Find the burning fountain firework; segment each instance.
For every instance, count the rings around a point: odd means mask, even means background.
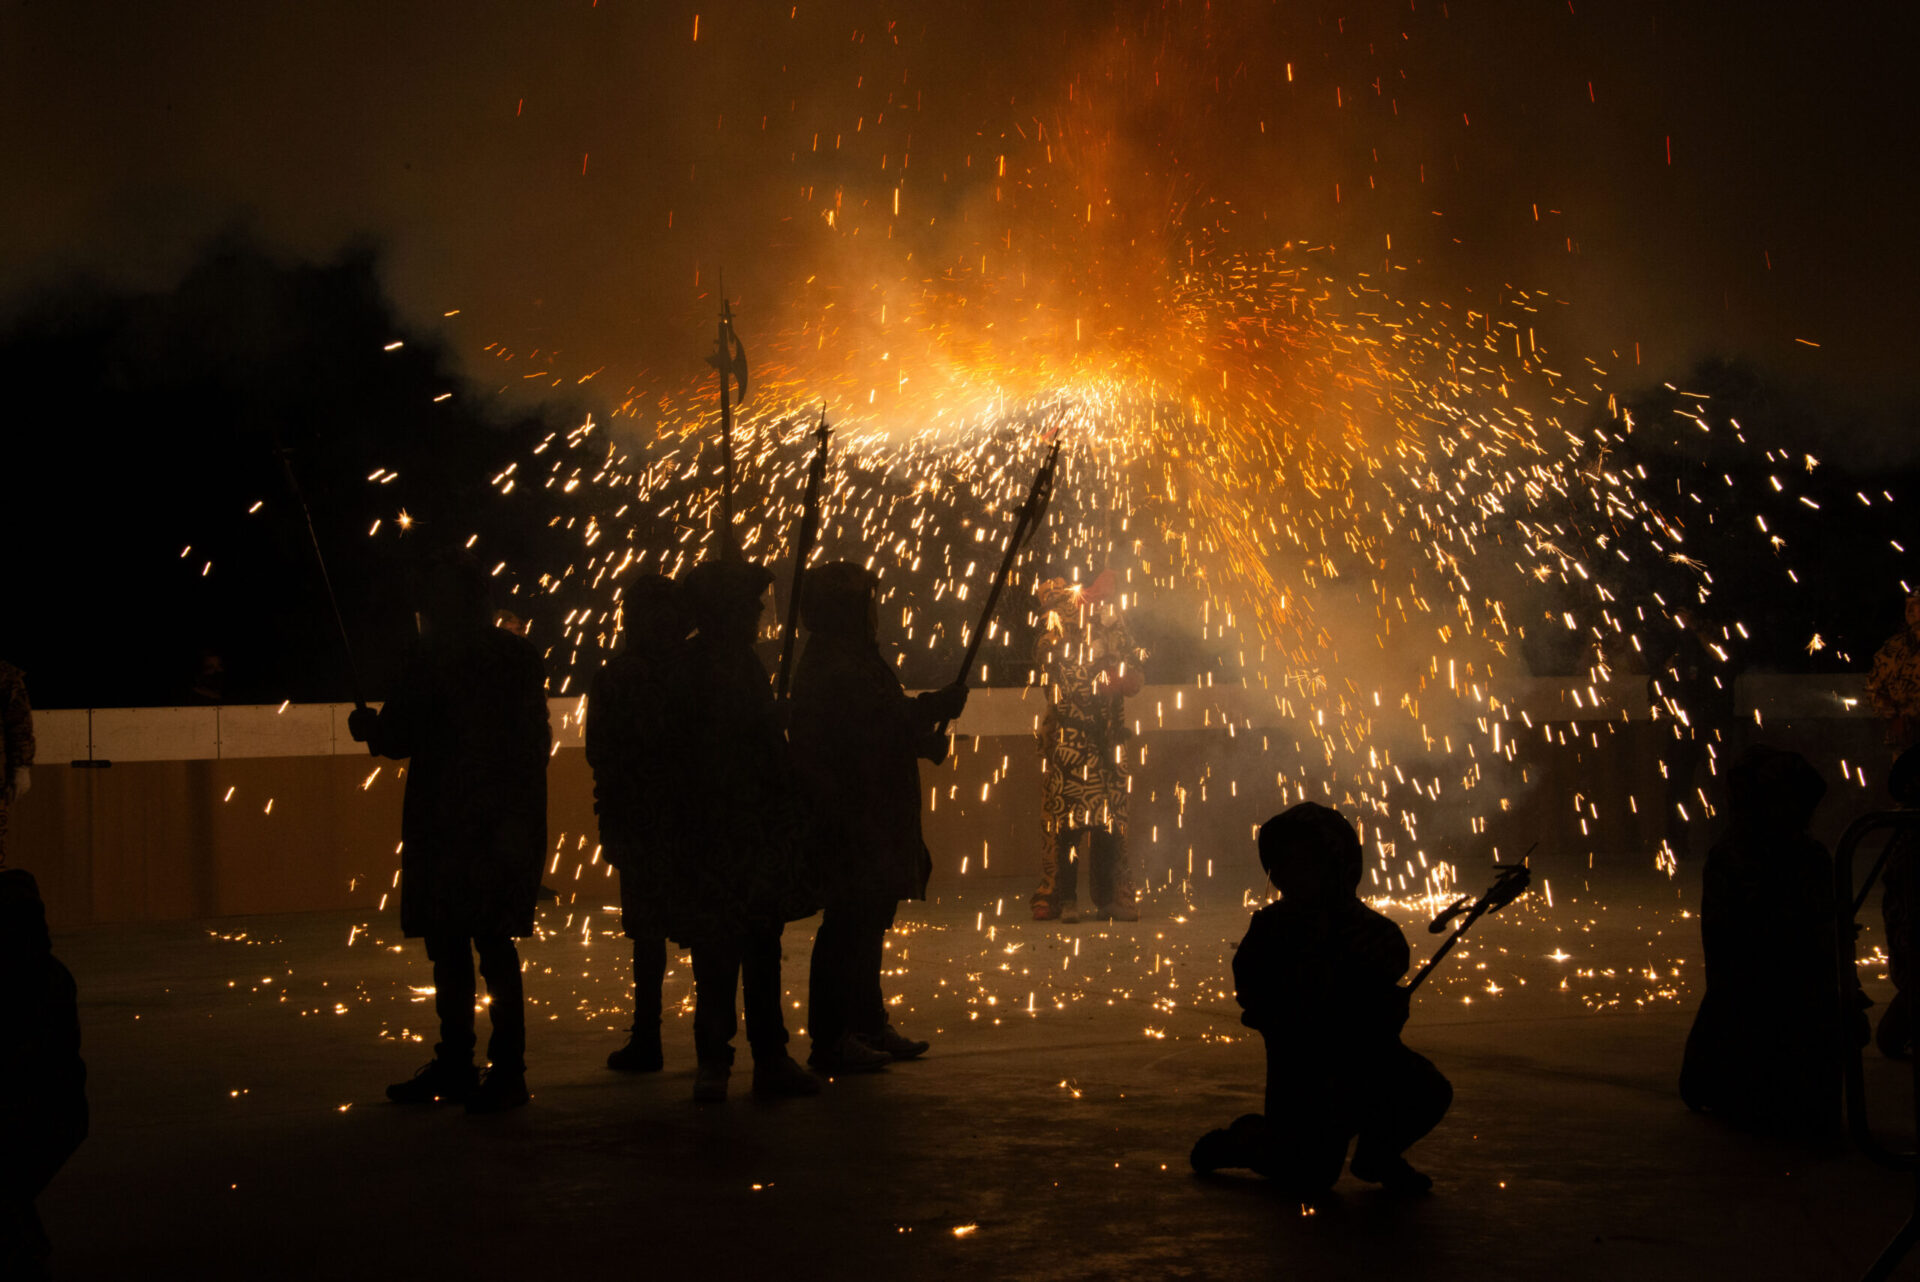
[[[1362,819],[1383,892],[1449,892],[1451,866],[1427,855],[1435,835],[1467,847],[1528,780],[1524,746],[1552,736],[1511,693],[1529,633],[1584,652],[1583,708],[1599,720],[1621,716],[1612,671],[1661,646],[1712,593],[1712,568],[1689,555],[1696,494],[1651,495],[1635,446],[1648,430],[1618,410],[1599,362],[1548,354],[1556,297],[1509,286],[1492,298],[1436,287],[1434,302],[1412,296],[1422,265],[1394,259],[1392,234],[1365,264],[1328,239],[1288,239],[1270,213],[1237,205],[1272,113],[1309,88],[1283,54],[1247,48],[1211,13],[1168,12],[1114,31],[1017,91],[980,118],[940,118],[922,85],[941,81],[937,50],[895,23],[855,26],[850,50],[813,79],[844,71],[852,87],[801,99],[792,80],[742,89],[715,131],[745,133],[728,154],[756,170],[762,289],[738,300],[758,386],[736,429],[741,475],[737,537],[747,556],[783,566],[799,515],[812,416],[823,403],[838,428],[817,558],[867,560],[887,584],[884,618],[914,655],[957,656],[999,557],[1008,517],[1041,459],[1043,427],[1059,428],[1067,447],[1055,502],[1015,581],[1112,566],[1131,609],[1186,614],[1218,656],[1218,668],[1155,678],[1243,684],[1255,699],[1222,714],[1230,733],[1265,731],[1257,787],[1328,800]],[[587,421],[496,476],[497,487],[546,486],[581,547],[570,565],[516,570],[526,588],[571,606],[550,661],[557,691],[575,693],[619,634],[621,585],[637,572],[676,572],[715,549],[720,516],[713,383],[691,375],[636,377],[610,420]],[[1031,599],[1014,594],[983,650],[975,682],[1022,681],[1030,661]],[[540,382],[584,381],[558,353],[489,344],[499,360],[537,359]],[[736,25],[699,32],[693,43],[756,38]],[[1721,662],[1744,628],[1725,622],[1713,648]],[[1401,113],[1374,80],[1365,111]],[[705,304],[719,301],[708,267],[695,271]],[[1312,84],[1359,117],[1340,84]]]

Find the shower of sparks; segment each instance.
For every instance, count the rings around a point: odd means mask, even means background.
[[[1463,853],[1501,856],[1500,818],[1537,779],[1534,753],[1607,735],[1630,714],[1690,735],[1696,717],[1643,661],[1713,617],[1707,652],[1730,678],[1747,629],[1715,595],[1717,567],[1692,535],[1735,504],[1755,522],[1747,555],[1796,586],[1790,522],[1839,500],[1816,486],[1813,458],[1766,457],[1775,475],[1755,494],[1697,465],[1685,485],[1656,484],[1647,460],[1682,441],[1745,450],[1743,429],[1689,392],[1669,421],[1636,423],[1607,360],[1551,350],[1565,299],[1511,284],[1490,295],[1443,290],[1395,243],[1339,244],[1230,194],[1235,142],[1182,156],[1190,128],[1141,129],[1142,119],[1204,120],[1215,136],[1244,126],[1249,156],[1267,127],[1255,98],[1324,92],[1358,118],[1354,91],[1314,81],[1307,59],[1262,49],[1267,75],[1219,65],[1225,45],[1173,29],[1214,20],[1183,13],[1074,51],[1040,90],[1011,95],[993,118],[944,118],[921,83],[938,56],[904,27],[853,31],[840,87],[744,86],[712,128],[756,161],[754,225],[779,229],[762,244],[729,251],[759,258],[764,292],[731,298],[753,362],[752,394],[737,418],[736,545],[786,575],[817,410],[824,403],[836,430],[815,560],[854,558],[881,576],[883,637],[933,669],[961,653],[1050,432],[1065,445],[1054,499],[969,676],[978,685],[1022,684],[1030,670],[1037,578],[1115,570],[1124,608],[1192,622],[1217,663],[1154,678],[1187,688],[1130,705],[1136,729],[1150,732],[1190,702],[1233,749],[1184,763],[1137,810],[1130,840],[1151,891],[1179,896],[1221,858],[1241,878],[1252,848],[1197,851],[1179,838],[1193,808],[1231,798],[1264,814],[1311,797],[1355,817],[1371,857],[1367,894],[1431,913],[1479,876],[1454,871]],[[677,575],[721,546],[716,388],[698,367],[701,331],[690,331],[682,373],[623,372],[599,359],[502,340],[483,348],[500,369],[537,388],[592,385],[610,409],[551,436],[491,478],[499,494],[547,494],[551,525],[578,538],[571,555],[548,565],[488,563],[516,595],[550,597],[543,646],[556,695],[576,698],[621,635],[623,586],[644,572]],[[975,742],[930,779],[928,812],[994,808],[1019,763]],[[568,930],[585,938],[609,871],[577,832],[551,851]],[[1530,703],[1521,646],[1545,635],[1585,656],[1552,715]],[[1058,985],[993,993],[971,1016],[1007,1017],[1066,1002]],[[986,956],[1018,965],[998,903],[975,920]],[[722,299],[716,266],[689,261],[691,293],[710,317]],[[704,57],[743,35],[737,25],[716,22],[695,36]],[[1495,999],[1523,980],[1475,975],[1473,992]],[[1673,994],[1671,967],[1642,975],[1654,997]],[[1583,835],[1601,815],[1584,794],[1571,799]],[[1712,817],[1703,792],[1679,807],[1688,823]],[[1635,815],[1669,804],[1656,796],[1628,798]]]

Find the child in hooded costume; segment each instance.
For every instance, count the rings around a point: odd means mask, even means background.
[[[1838,1138],[1841,1103],[1840,983],[1834,942],[1835,908],[1832,860],[1807,830],[1827,784],[1800,754],[1757,746],[1743,752],[1728,770],[1728,829],[1710,851],[1704,866],[1700,918],[1707,987],[1686,1045],[1679,1089],[1688,1107],[1722,1116],[1741,1125],[1819,1142]]]
[[[929,1043],[904,1037],[890,1024],[880,983],[885,938],[902,899],[924,899],[932,862],[922,835],[919,760],[944,761],[949,740],[940,727],[963,711],[967,690],[957,685],[909,698],[877,643],[876,576],[844,560],[810,570],[804,579],[802,609],[809,636],[795,676],[789,734],[809,794],[815,868],[825,905],[812,956],[808,1021],[814,1048],[808,1062],[821,1069],[869,1069],[924,1054]]]
[[[1281,899],[1256,912],[1232,964],[1244,1023],[1260,1031],[1268,1051],[1264,1115],[1242,1116],[1229,1129],[1211,1132],[1196,1143],[1191,1162],[1201,1172],[1243,1166],[1285,1183],[1302,1198],[1323,1194],[1335,1184],[1352,1143],[1351,1171],[1357,1178],[1403,1192],[1425,1192],[1432,1184],[1402,1154],[1442,1119],[1452,1100],[1452,1087],[1429,1061],[1401,1044],[1400,1035],[1408,1014],[1408,993],[1397,983],[1410,964],[1410,951],[1399,927],[1357,898],[1363,851],[1353,827],[1335,810],[1306,801],[1269,820],[1259,831],[1259,857]]]
[[[530,642],[493,624],[486,572],[468,556],[446,556],[432,561],[422,582],[419,640],[392,696],[381,709],[359,708],[349,715],[349,733],[377,756],[410,760],[402,815],[401,922],[405,937],[423,939],[433,970],[440,1035],[434,1058],[410,1080],[387,1088],[395,1103],[465,1102],[469,1113],[494,1112],[526,1104],[523,981],[514,939],[531,935],[546,846],[546,773],[551,740],[542,661]],[[489,1071],[481,1081],[475,1067],[475,951],[490,998]]]
[[[799,797],[767,670],[754,649],[770,574],[765,568],[735,559],[703,562],[687,573],[683,587],[698,630],[689,645],[689,690],[697,721],[692,736],[688,820],[666,923],[670,937],[691,949],[695,984],[695,1040],[699,1065],[694,1091],[697,1101],[722,1101],[726,1096],[738,1023],[734,994],[743,995],[748,1041],[754,1057],[753,1090],[759,1096],[817,1095],[821,1083],[789,1056],[782,1008],[781,937],[785,924],[817,911],[804,871]]]
[[[608,1056],[608,1066],[621,1071],[652,1072],[662,1069],[661,1004],[675,871],[686,860],[687,796],[693,781],[689,758],[697,720],[688,681],[690,615],[674,582],[658,574],[639,577],[622,595],[623,646],[595,676],[588,704],[584,749],[594,776],[595,807],[605,856],[619,874],[623,933],[633,941],[634,1016],[628,1043]]]

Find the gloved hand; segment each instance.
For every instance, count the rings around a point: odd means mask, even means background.
[[[956,683],[921,696],[926,710],[938,721],[950,721],[960,716],[968,700],[969,690],[965,685]]]
[[[358,707],[349,713],[347,724],[350,737],[357,742],[368,742],[378,722],[378,711],[368,707]]]
[[[30,788],[30,768],[22,766],[17,768],[10,772],[6,786],[7,799],[10,801],[26,794]]]

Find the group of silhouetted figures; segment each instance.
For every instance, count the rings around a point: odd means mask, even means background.
[[[827,563],[807,575],[804,614],[808,637],[786,708],[778,706],[755,646],[770,572],[738,558],[700,563],[679,580],[643,576],[621,594],[624,645],[595,678],[585,730],[603,853],[619,874],[623,928],[633,945],[634,1015],[629,1041],[608,1058],[612,1068],[641,1072],[661,1069],[661,991],[670,939],[690,951],[695,981],[696,1100],[726,1098],[742,1001],[756,1096],[815,1095],[822,1080],[791,1058],[782,1007],[782,932],[787,923],[822,912],[809,974],[810,1065],[827,1073],[876,1070],[929,1049],[892,1027],[880,983],[885,937],[901,899],[923,898],[932,864],[920,830],[918,759],[945,759],[945,724],[964,709],[963,686],[907,696],[876,641],[875,575],[851,562]],[[391,701],[350,715],[349,730],[376,754],[411,760],[403,816],[401,915],[405,935],[422,938],[433,965],[440,1038],[432,1061],[387,1092],[396,1102],[462,1101],[470,1113],[496,1112],[526,1103],[524,1010],[515,938],[531,933],[545,854],[545,770],[551,744],[540,659],[529,642],[491,624],[484,574],[463,558],[435,562],[421,594],[421,642]],[[474,953],[491,998],[487,1073],[475,1069]]]
[[[901,900],[925,898],[932,863],[922,835],[919,760],[943,761],[968,694],[962,684],[909,697],[878,644],[876,576],[852,562],[829,563],[807,573],[802,609],[808,636],[788,703],[778,705],[755,645],[770,573],[735,557],[628,584],[619,601],[625,643],[595,678],[585,729],[603,851],[619,875],[623,928],[633,945],[634,1014],[627,1042],[607,1057],[614,1070],[661,1070],[661,992],[670,940],[692,954],[697,1101],[726,1099],[742,998],[756,1096],[813,1096],[834,1073],[877,1070],[930,1049],[892,1026],[880,978],[886,936]],[[351,713],[349,731],[375,754],[406,760],[400,913],[404,935],[425,942],[441,1031],[432,1061],[386,1092],[398,1103],[456,1102],[479,1114],[526,1104],[526,1020],[516,939],[532,933],[546,855],[546,769],[552,746],[541,657],[523,637],[494,623],[485,572],[467,557],[435,558],[419,582],[419,641],[390,701]],[[1232,962],[1238,1001],[1267,1048],[1265,1107],[1201,1138],[1190,1155],[1195,1170],[1251,1169],[1304,1199],[1325,1194],[1343,1172],[1401,1193],[1432,1187],[1405,1155],[1449,1110],[1453,1089],[1432,1063],[1404,1045],[1410,952],[1400,928],[1359,898],[1364,852],[1355,826],[1335,809],[1303,801],[1261,826],[1257,854],[1279,898],[1256,912]],[[1728,823],[1705,862],[1701,917],[1707,986],[1686,1050],[1681,1093],[1690,1106],[1755,1128],[1817,1141],[1837,1137],[1841,1056],[1866,1038],[1865,999],[1839,961],[1831,858],[1807,830],[1826,784],[1800,755],[1754,746],[1725,769]],[[88,1130],[73,979],[52,955],[41,900],[27,872],[0,870],[5,1198],[3,1261],[11,1275],[33,1276],[47,1256],[32,1202]],[[1124,833],[1124,807],[1103,801],[1126,777],[1107,768],[1108,745],[1091,749],[1101,768],[1049,793],[1049,856],[1069,858],[1077,830]],[[1898,997],[1881,1024],[1881,1047],[1894,1056],[1912,1054],[1904,991],[1912,942],[1905,910],[1913,856],[1903,837],[1887,859],[1887,926]],[[808,978],[809,1071],[790,1056],[782,1006],[782,930],[820,912]],[[0,862],[7,806],[25,787],[33,746],[19,671],[0,664],[9,750],[0,802]],[[1081,646],[1083,701],[1137,691],[1130,646],[1117,631]],[[1110,863],[1094,902],[1115,918],[1132,918],[1131,877]],[[1073,884],[1050,862],[1034,916],[1068,916]],[[475,954],[491,1000],[486,1073],[476,1067]],[[1900,760],[1890,783],[1901,806],[1920,805],[1920,749]],[[1083,628],[1101,627],[1099,580],[1071,598]],[[1069,709],[1088,735],[1097,719]]]

